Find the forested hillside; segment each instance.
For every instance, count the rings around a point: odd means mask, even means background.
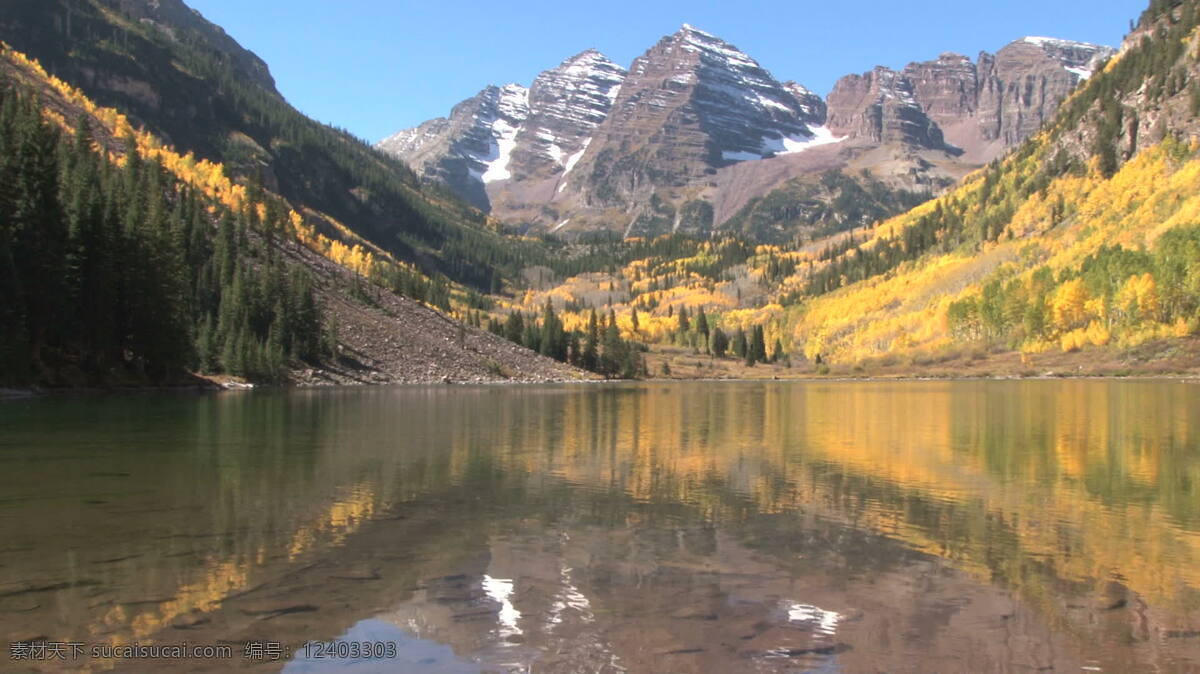
[[[351,305],[389,318],[357,333],[360,363],[393,342],[386,328],[402,314],[394,302],[425,302],[466,325],[445,322],[459,348],[489,332],[544,356],[612,377],[660,374],[646,363],[648,350],[736,357],[741,361],[798,363],[800,372],[862,370],[882,361],[911,367],[954,360],[955,354],[1016,354],[1030,372],[1042,356],[1101,349],[1110,362],[1193,351],[1200,321],[1200,42],[1197,1],[1154,0],[1116,55],[1069,97],[1040,132],[948,193],[888,220],[873,222],[930,196],[894,190],[868,176],[832,174],[790,183],[746,204],[723,235],[673,234],[650,239],[595,236],[566,241],[515,236],[344,132],[308,120],[278,96],[265,64],[176,0],[148,3],[119,0],[18,0],[0,10],[0,29],[36,49],[62,80],[13,49],[3,48],[4,95],[0,259],[6,296],[3,380],[71,385],[117,380],[161,381],[191,370],[281,381],[299,369],[337,364]],[[520,369],[471,355],[471,366],[514,377]],[[451,358],[450,352],[428,342],[421,358]]]
[[[527,255],[537,255],[520,241],[499,236],[481,213],[447,194],[420,185],[408,168],[344,131],[311,120],[290,106],[274,88],[267,66],[178,0],[147,2],[128,0],[14,0],[0,4],[0,38],[40,62],[50,73],[75,86],[101,106],[113,107],[168,145],[224,166],[229,177],[239,184],[258,183],[292,203],[305,220],[330,238],[343,239],[342,226],[401,260],[417,264],[427,276],[441,276],[486,291],[501,289],[505,279],[514,278]]]
[[[181,383],[193,372],[242,376],[255,381],[282,381],[303,369],[312,382],[435,380],[463,377],[490,379],[572,378],[571,371],[445,317],[393,292],[449,309],[452,289],[444,280],[431,279],[344,228],[327,237],[276,194],[254,182],[239,184],[226,177],[223,165],[177,152],[146,131],[135,129],[121,112],[97,104],[20,53],[0,42],[0,220],[0,292],[7,299],[0,309],[0,383],[63,386]]]
[[[264,200],[248,197],[240,213],[216,205],[198,189],[182,183],[156,162],[141,159],[132,136],[121,140],[126,150],[113,162],[94,138],[89,119],[80,116],[70,134],[45,119],[39,97],[7,85],[0,92],[0,232],[0,295],[6,298],[0,311],[0,381],[82,384],[104,380],[159,381],[175,379],[184,370],[223,372],[270,380],[282,378],[287,363],[316,362],[333,347],[307,273],[277,256],[272,238],[282,229],[281,214],[271,213],[263,223],[255,215],[267,209]],[[211,228],[210,211],[220,212],[217,230]],[[253,242],[247,231],[257,230]]]
[[[846,359],[921,348],[927,350],[958,342],[1032,353],[1106,346],[1130,349],[1148,341],[1196,334],[1200,304],[1200,222],[1200,141],[1200,82],[1197,2],[1153,2],[1125,43],[1123,51],[1064,104],[1050,124],[1004,161],[977,174],[953,193],[879,226],[862,244],[823,251],[806,281],[806,290],[815,297],[789,316],[790,337],[810,355],[823,353]]]
[[[907,363],[912,370],[962,354],[1019,353],[1023,369],[1032,371],[1041,356],[1099,349],[1121,363],[1191,352],[1200,324],[1200,49],[1197,2],[1156,0],[1140,19],[1119,53],[1067,100],[1047,126],[1005,158],[968,177],[958,189],[880,224],[809,242],[748,246],[735,239],[687,243],[677,237],[663,239],[654,253],[536,288],[517,301],[529,311],[549,299],[576,313],[563,320],[578,323],[590,305],[615,306],[622,333],[648,342],[713,352],[712,335],[718,329],[726,336],[763,328],[767,343],[815,368]],[[789,207],[772,214],[766,199],[746,212],[744,226],[762,227],[798,217]],[[706,311],[705,333],[678,318]]]

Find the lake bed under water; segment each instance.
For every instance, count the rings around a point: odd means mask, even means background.
[[[310,672],[839,671],[1200,671],[1200,384],[1177,381],[1039,380],[930,382],[710,382],[543,386],[411,387],[29,399],[0,403],[0,636],[8,645],[4,671],[161,671],[167,669]],[[229,647],[229,655],[185,661],[91,656],[93,646],[182,644]],[[30,660],[12,645],[83,644],[82,656]]]

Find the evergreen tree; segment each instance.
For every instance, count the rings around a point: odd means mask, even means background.
[[[713,355],[719,358],[723,358],[729,346],[729,340],[723,331],[719,328],[714,328],[711,339],[711,350]]]
[[[739,327],[731,343],[732,352],[735,357],[744,358],[748,352],[747,338],[743,329]]]
[[[767,356],[765,342],[764,328],[760,325],[755,325],[752,331],[752,334],[747,352],[747,361],[752,365],[757,362],[766,362]]]
[[[260,222],[253,237],[228,208],[197,195],[154,160],[141,159],[131,136],[121,140],[128,155],[119,169],[93,139],[87,122],[79,119],[70,135],[63,135],[44,121],[39,98],[0,88],[0,297],[0,383],[34,381],[51,385],[79,382],[79,375],[102,384],[120,371],[150,381],[170,380],[188,368],[278,379],[294,357],[317,358],[322,319],[307,274],[289,274],[277,256],[258,256],[261,246],[275,240],[260,230],[283,231],[281,209],[267,206],[268,217],[280,222]],[[208,216],[216,211],[216,234]],[[258,211],[252,203],[245,212]]]
[[[523,343],[523,337],[525,332],[525,328],[523,316],[515,310],[510,312],[507,320],[504,326],[504,335],[508,340],[519,344]]]
[[[770,357],[770,362],[775,363],[786,357],[781,340],[777,338],[775,342],[773,350]]]
[[[599,364],[599,328],[597,315],[594,308],[590,312],[583,350],[580,360],[580,367],[590,371],[597,371]]]

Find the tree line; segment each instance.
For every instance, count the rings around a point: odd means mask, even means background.
[[[45,121],[38,95],[0,87],[0,298],[0,382],[71,386],[175,381],[185,370],[228,373],[260,379],[279,379],[289,364],[318,361],[331,347],[312,281],[305,270],[284,261],[278,251],[278,237],[285,227],[282,209],[258,192],[240,212],[233,212],[177,180],[158,163],[140,158],[132,138],[124,139],[125,153],[115,160],[97,142],[86,119],[81,117],[71,134]]]

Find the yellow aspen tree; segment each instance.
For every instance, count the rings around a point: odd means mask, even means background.
[[[1061,332],[1068,332],[1084,323],[1087,317],[1087,312],[1086,308],[1089,297],[1087,290],[1081,279],[1074,279],[1061,285],[1056,292],[1052,302],[1052,309],[1055,325]]]

